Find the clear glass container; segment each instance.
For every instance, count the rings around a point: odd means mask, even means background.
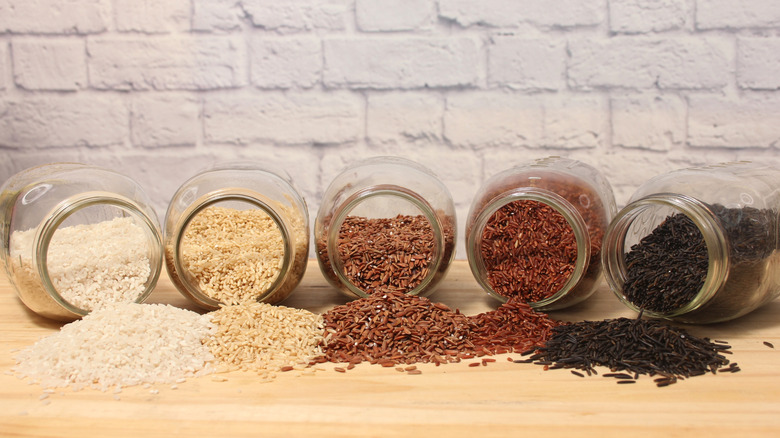
[[[306,270],[309,247],[309,218],[306,204],[289,175],[279,169],[269,170],[258,163],[222,163],[200,172],[181,185],[171,200],[166,214],[164,239],[166,267],[173,283],[182,294],[204,309],[214,310],[223,305],[233,305],[254,301],[276,304],[286,299],[300,282]]]
[[[602,271],[600,257],[603,235],[617,209],[612,188],[601,172],[591,166],[579,161],[553,156],[514,166],[491,177],[479,189],[472,203],[466,223],[466,253],[472,273],[482,288],[500,301],[520,300],[539,310],[553,310],[568,307],[587,299],[598,287]]]
[[[433,292],[448,270],[454,257],[454,248],[456,240],[456,218],[454,205],[450,192],[430,170],[415,162],[400,157],[375,157],[352,164],[334,178],[324,194],[315,222],[314,236],[318,263],[326,279],[349,297],[356,298],[387,291],[426,296]]]
[[[606,279],[610,287],[626,306],[647,316],[692,323],[711,323],[729,320],[745,315],[777,297],[780,292],[780,255],[778,251],[778,211],[780,207],[780,171],[765,165],[747,162],[736,162],[673,171],[653,178],[642,185],[618,214],[607,232],[603,255]]]
[[[2,258],[9,277],[23,303],[34,312],[49,318],[64,321],[75,320],[104,305],[120,302],[143,302],[153,290],[162,268],[162,240],[157,216],[142,188],[129,177],[107,169],[78,163],[53,163],[28,169],[13,176],[0,188],[0,235],[2,239]]]

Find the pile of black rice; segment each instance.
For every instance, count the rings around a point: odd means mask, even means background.
[[[573,374],[581,377],[599,374],[595,367],[600,366],[610,369],[603,376],[617,379],[617,383],[633,383],[642,375],[653,376],[655,384],[660,387],[669,385],[690,377],[719,372],[739,372],[739,366],[729,361],[724,355],[731,354],[731,346],[725,342],[693,336],[685,330],[656,319],[643,319],[641,315],[637,318],[618,318],[599,321],[586,321],[562,324],[554,328],[551,338],[541,347],[529,350],[522,354],[528,358],[514,362],[542,365],[547,369],[570,369]]]

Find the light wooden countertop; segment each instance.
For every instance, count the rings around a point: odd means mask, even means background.
[[[141,387],[126,388],[120,393],[62,389],[42,399],[43,390],[9,374],[15,349],[23,348],[58,329],[61,324],[46,320],[27,310],[17,298],[4,273],[0,276],[0,436],[150,437],[155,436],[328,436],[351,437],[392,436],[595,436],[729,436],[780,436],[780,299],[738,320],[714,325],[687,327],[693,334],[727,341],[733,346],[731,360],[740,364],[742,372],[701,375],[664,388],[657,388],[650,377],[642,375],[635,385],[617,385],[613,379],[598,376],[579,378],[564,370],[544,371],[541,366],[508,362],[512,355],[496,356],[497,362],[470,368],[467,362],[443,365],[421,364],[422,375],[410,375],[365,363],[346,373],[337,373],[329,363],[311,377],[282,372],[273,382],[261,383],[253,373],[225,373],[226,381],[219,382],[209,376],[189,380],[176,386],[156,385],[157,395]],[[479,288],[464,261],[457,261],[431,299],[440,301],[469,315],[495,308],[499,304]],[[347,300],[326,283],[313,259],[300,286],[283,305],[322,312]],[[550,314],[561,320],[592,320],[632,315],[604,285],[591,299],[573,308]],[[165,303],[193,309],[164,275],[148,302]],[[775,344],[776,350],[764,345],[764,340]]]

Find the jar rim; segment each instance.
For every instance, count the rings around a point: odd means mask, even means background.
[[[587,231],[587,225],[582,216],[572,204],[564,198],[556,193],[546,189],[531,187],[518,187],[499,194],[484,204],[468,232],[466,242],[468,261],[471,270],[480,285],[487,293],[505,304],[510,298],[496,292],[490,285],[484,275],[479,274],[487,271],[480,249],[481,245],[483,232],[489,219],[501,208],[515,201],[535,201],[547,205],[563,216],[573,231],[577,247],[577,256],[574,269],[565,283],[557,292],[542,300],[526,303],[530,306],[537,309],[546,308],[564,297],[577,286],[585,274],[590,263],[591,255],[591,239]]]
[[[198,288],[187,276],[188,272],[182,264],[182,243],[185,231],[193,219],[207,208],[223,202],[234,201],[242,202],[252,205],[267,214],[277,226],[281,234],[284,247],[284,253],[279,274],[265,292],[255,298],[259,303],[270,296],[282,285],[287,281],[288,274],[292,271],[295,250],[292,239],[292,227],[288,220],[273,207],[279,203],[253,190],[234,187],[228,187],[206,193],[195,200],[184,210],[174,228],[175,232],[172,237],[173,243],[173,266],[176,272],[170,274],[178,276],[180,281],[174,283],[184,287],[183,292],[201,307],[216,310],[223,303],[209,296]]]
[[[613,292],[628,308],[650,317],[672,319],[689,313],[701,307],[714,297],[728,278],[730,260],[728,239],[724,230],[717,217],[707,204],[691,196],[675,193],[656,193],[636,200],[628,204],[617,214],[605,233],[602,255],[606,281]],[[659,312],[640,308],[626,298],[622,291],[626,280],[625,254],[627,234],[633,223],[649,210],[660,207],[666,207],[683,214],[689,218],[701,233],[707,248],[708,266],[706,277],[699,291],[686,305],[669,312]]]
[[[362,203],[373,198],[383,196],[395,196],[409,202],[421,211],[431,225],[435,240],[433,259],[428,273],[416,287],[405,293],[409,295],[419,295],[425,291],[429,291],[429,286],[444,262],[446,240],[444,233],[445,227],[429,202],[419,194],[407,188],[393,184],[377,184],[368,186],[356,191],[347,198],[335,209],[327,229],[327,248],[330,267],[337,277],[339,282],[347,288],[350,292],[358,297],[368,297],[370,294],[358,287],[345,275],[341,258],[338,251],[338,233],[349,213]]]
[[[145,301],[152,292],[160,276],[163,256],[161,231],[155,220],[142,210],[130,199],[118,194],[104,191],[88,191],[67,198],[59,202],[49,213],[46,218],[38,227],[35,234],[36,252],[32,260],[34,270],[40,277],[42,286],[48,295],[60,306],[78,317],[87,315],[89,310],[79,308],[68,301],[61,295],[51,280],[48,268],[48,250],[55,233],[65,220],[77,212],[86,208],[98,205],[112,206],[125,212],[140,220],[140,224],[144,225],[144,232],[153,245],[150,249],[150,273],[146,281],[143,292],[135,299],[136,304]]]

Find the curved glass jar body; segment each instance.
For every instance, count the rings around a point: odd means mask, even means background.
[[[597,169],[579,161],[557,157],[549,157],[510,168],[491,177],[479,190],[472,203],[466,225],[466,251],[472,273],[482,287],[492,296],[504,302],[511,298],[522,300],[538,310],[553,310],[567,307],[587,299],[597,288],[602,270],[600,256],[603,235],[616,210],[614,194],[607,180]]]
[[[412,161],[395,157],[377,157],[352,164],[335,177],[325,192],[315,223],[314,234],[318,263],[326,279],[349,297],[364,297],[376,292],[397,291],[413,295],[429,296],[444,277],[454,257],[454,247],[456,240],[456,220],[454,204],[448,190],[430,170]]]
[[[28,169],[11,177],[0,189],[0,236],[2,240],[2,258],[9,277],[23,303],[36,313],[49,318],[64,321],[72,321],[103,305],[119,302],[143,302],[152,291],[159,277],[162,264],[161,233],[157,217],[145,193],[137,183],[124,175],[102,168],[75,163],[53,163]]]
[[[303,277],[308,259],[309,241],[308,210],[304,200],[286,173],[268,170],[256,163],[224,163],[200,172],[184,183],[177,191],[170,202],[165,219],[165,255],[166,267],[173,283],[182,294],[204,309],[215,310],[222,304],[238,304],[253,301],[275,304],[287,299]]]
[[[603,257],[607,282],[625,305],[645,315],[692,323],[709,323],[730,320],[752,311],[780,295],[780,255],[778,251],[778,210],[780,206],[780,170],[746,161],[705,167],[684,169],[657,176],[641,186],[615,218],[606,235]]]

